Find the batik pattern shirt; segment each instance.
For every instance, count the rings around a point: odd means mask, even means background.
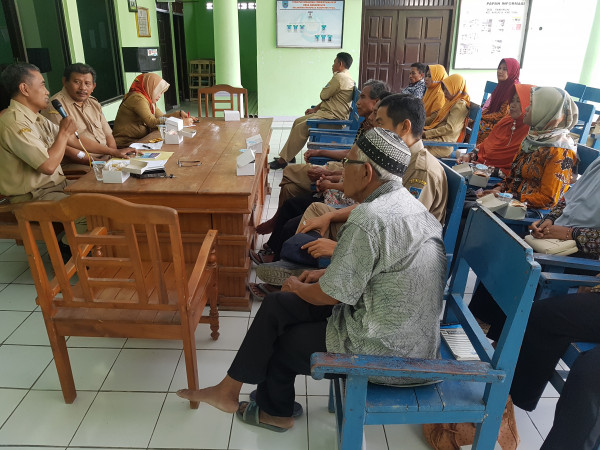
[[[422,79],[415,83],[411,83],[405,88],[400,92],[403,94],[409,94],[414,96],[420,99],[422,99],[424,95],[427,88],[423,79]]]
[[[358,354],[385,355],[419,358],[439,358],[439,318],[442,306],[441,301],[445,284],[446,258],[441,234],[442,226],[399,182],[389,181],[377,189],[353,211],[338,235],[338,244],[332,256],[331,263],[319,281],[321,290],[341,302],[335,306],[328,321],[326,336],[327,350],[332,352]]]

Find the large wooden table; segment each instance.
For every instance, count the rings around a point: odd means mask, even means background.
[[[250,270],[249,250],[255,242],[255,226],[260,222],[266,193],[268,144],[270,139],[272,119],[244,119],[238,122],[226,122],[221,119],[201,119],[196,128],[196,137],[184,139],[182,145],[163,145],[162,150],[174,152],[164,168],[168,174],[173,174],[175,178],[136,179],[131,177],[122,184],[107,184],[97,181],[92,173],[85,175],[67,189],[71,193],[102,193],[116,196],[137,203],[169,206],[178,210],[186,260],[191,263],[195,260],[207,230],[216,228],[219,232],[217,249],[219,270],[219,307],[223,309],[250,310],[249,293],[246,286]],[[236,176],[236,159],[240,154],[240,149],[245,148],[245,139],[259,133],[263,140],[263,152],[256,155],[256,176]],[[203,164],[193,167],[178,167],[177,160],[200,160]],[[145,139],[157,137],[153,134]]]

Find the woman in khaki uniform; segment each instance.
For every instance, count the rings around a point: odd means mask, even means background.
[[[137,76],[131,86],[130,90],[125,96],[118,110],[113,129],[113,135],[119,148],[127,147],[156,129],[159,124],[164,123],[166,115],[155,105],[171,85],[155,73],[146,73]],[[185,125],[192,125],[197,118],[191,117],[183,111],[178,111],[167,116],[183,118]]]
[[[468,116],[470,104],[470,98],[468,94],[464,78],[458,74],[453,74],[446,78],[441,82],[443,91],[446,98],[446,103],[439,111],[437,116],[430,124],[426,126],[423,135],[423,141],[455,142],[459,142],[464,137],[465,123]],[[452,152],[452,147],[436,147],[425,144],[426,148],[436,157],[449,157]]]

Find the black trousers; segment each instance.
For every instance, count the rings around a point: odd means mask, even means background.
[[[314,202],[324,201],[322,199],[315,197],[311,194],[303,196],[293,197],[285,201],[279,210],[275,223],[274,230],[266,244],[275,252],[275,260],[280,260],[280,252],[284,242],[289,238],[294,235],[299,224],[302,216],[307,208]]]
[[[535,408],[559,360],[571,342],[578,341],[600,342],[600,294],[589,293],[559,296],[534,302],[521,349],[510,393],[515,405],[530,412]],[[542,447],[543,450],[584,449],[597,449],[600,442],[600,346],[578,356],[569,374],[556,408],[553,426]]]
[[[228,371],[229,376],[238,381],[251,384],[258,384],[256,400],[261,410],[273,416],[292,417],[295,394],[294,385],[296,374],[310,375],[310,357],[313,352],[326,352],[326,334],[327,319],[331,314],[332,306],[316,306],[309,304],[293,293],[280,292],[267,295],[263,301],[260,308],[239,349],[233,362]]]

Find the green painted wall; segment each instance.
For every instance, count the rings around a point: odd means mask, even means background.
[[[358,81],[360,57],[360,44],[362,13],[362,2],[358,0],[347,0],[345,3],[343,49],[320,49],[276,48],[276,0],[257,0],[256,23],[260,24],[257,28],[257,56],[258,104],[260,116],[298,116],[303,114],[306,108],[319,102],[320,89],[332,78],[331,66],[338,52],[345,51],[352,55],[354,62],[350,70],[353,78]]]
[[[184,4],[184,14],[186,41],[187,60],[198,59],[215,59],[213,12],[206,9],[206,1],[202,0],[197,2]],[[258,84],[257,79],[257,57],[256,10],[240,10],[238,14],[240,51],[240,67],[242,86],[249,91],[256,92]]]

